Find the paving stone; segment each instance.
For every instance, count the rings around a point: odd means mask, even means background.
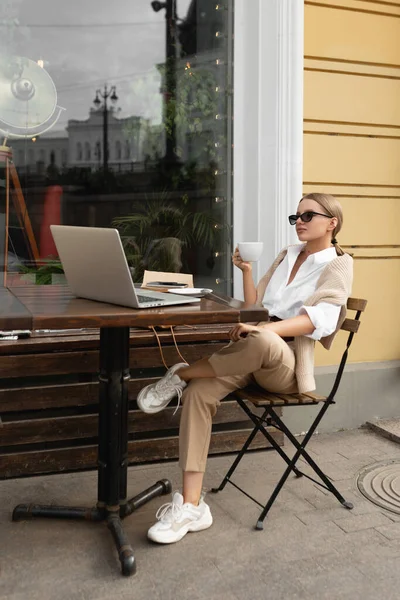
[[[376,599],[376,591],[371,593],[371,582],[366,580],[365,576],[357,568],[348,565],[338,569],[327,569],[322,573],[315,574],[312,569],[305,573],[303,577],[300,577],[300,583],[307,593],[308,597],[315,598],[319,600],[357,600]]]
[[[356,486],[356,473],[364,466],[378,460],[400,456],[400,446],[371,432],[356,430],[316,436],[309,446],[311,454],[322,467],[328,466],[337,478],[335,485],[346,498],[355,504],[353,511],[346,511],[331,494],[305,478],[290,476],[265,521],[263,531],[255,531],[254,526],[261,509],[229,485],[219,494],[207,494],[214,518],[214,525],[206,531],[188,535],[178,544],[162,546],[147,541],[147,529],[154,521],[157,507],[170,500],[168,496],[155,498],[124,521],[124,527],[133,546],[138,566],[137,574],[131,578],[121,577],[118,558],[110,534],[105,525],[40,519],[16,523],[11,522],[11,513],[15,504],[25,502],[94,505],[97,488],[96,471],[0,481],[0,600],[149,600],[220,600],[266,599],[277,600],[398,599],[400,583],[400,516],[383,510],[362,496]],[[244,458],[237,472],[238,479],[264,502],[285,469],[284,461],[273,451],[252,453]],[[162,478],[170,478],[174,490],[181,487],[181,476],[177,462],[170,462],[130,467],[128,475],[128,493],[130,497]],[[210,487],[219,481],[232,463],[232,455],[210,458],[204,487]],[[312,475],[310,467],[302,460],[301,469]],[[287,446],[288,455],[295,451]]]
[[[389,525],[385,525],[376,527],[376,530],[386,537],[390,540],[395,539],[400,539],[400,522],[394,523],[393,522]]]
[[[366,513],[368,514],[358,515],[352,516],[345,519],[334,520],[336,524],[347,533],[376,527],[382,525],[389,524],[390,520],[386,516],[381,513]]]

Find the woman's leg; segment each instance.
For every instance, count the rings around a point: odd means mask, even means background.
[[[189,531],[199,531],[209,528],[212,524],[213,520],[209,506],[204,501],[200,502],[204,472],[211,431],[211,421],[216,412],[220,400],[232,390],[245,386],[251,379],[251,375],[239,377],[195,379],[191,381],[184,393],[180,430],[180,462],[183,469],[183,493],[175,492],[171,503],[162,507],[157,514],[158,522],[149,529],[148,534],[149,539],[158,543],[168,544],[176,542],[183,538]]]
[[[251,334],[246,338],[228,346],[215,353],[208,359],[204,359],[193,365],[200,373],[207,370],[207,361],[217,376],[211,378],[200,378],[191,380],[183,395],[183,406],[181,418],[179,445],[180,465],[183,472],[183,495],[186,502],[197,504],[200,498],[203,476],[205,469],[211,435],[212,419],[222,399],[235,389],[243,388],[255,379],[259,385],[270,391],[279,391],[283,393],[293,393],[297,391],[295,372],[295,357],[292,348],[276,334],[265,330],[265,332]],[[182,370],[190,375],[192,367]]]
[[[244,387],[253,380],[253,375],[262,386],[266,381],[272,392],[277,387],[287,393],[296,391],[294,351],[275,333],[266,332],[250,334],[247,338],[224,348],[213,355],[207,360],[215,373],[215,377],[200,377],[190,380],[184,392],[182,399],[183,404],[179,435],[179,460],[183,475],[183,495],[176,493],[169,508],[164,510],[158,517],[159,521],[148,532],[149,538],[159,543],[170,543],[178,541],[189,531],[198,531],[211,527],[212,519],[210,509],[204,501],[200,502],[202,485],[211,436],[212,419],[221,400],[233,390]],[[202,361],[200,372],[208,366]]]
[[[183,493],[184,501],[197,505],[200,499],[204,474],[211,436],[212,420],[216,413],[221,400],[234,390],[245,387],[252,381],[251,374],[219,378],[203,378],[191,380],[183,395],[182,401],[183,405],[180,424],[179,437],[179,460],[183,475]]]
[[[215,371],[213,369],[210,363],[208,358],[204,358],[197,361],[191,365],[186,367],[183,367],[176,371],[176,373],[183,381],[187,382],[192,379],[199,378],[211,378],[216,377]]]

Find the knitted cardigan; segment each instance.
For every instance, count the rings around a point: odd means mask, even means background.
[[[314,306],[321,302],[325,302],[341,306],[337,327],[333,333],[319,340],[325,349],[329,349],[346,316],[346,306],[348,297],[350,296],[353,278],[353,259],[348,253],[333,259],[323,270],[318,280],[315,292],[304,302],[304,306]],[[315,390],[316,386],[314,375],[314,356],[315,340],[305,336],[296,336],[294,342],[294,349],[296,360],[295,372],[299,392],[303,393]],[[266,288],[275,270],[285,257],[287,253],[287,247],[279,254],[267,272],[261,279],[257,286],[257,304],[262,305]]]

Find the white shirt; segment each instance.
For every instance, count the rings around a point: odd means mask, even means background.
[[[336,249],[332,247],[310,255],[300,267],[293,281],[287,285],[294,264],[304,244],[288,247],[286,256],[276,269],[266,289],[263,301],[264,307],[268,309],[270,314],[282,319],[286,319],[307,313],[315,328],[312,334],[306,336],[318,340],[333,333],[336,329],[341,307],[330,303],[322,302],[315,306],[306,307],[302,304],[315,292],[318,280],[323,270],[327,264],[337,257]]]

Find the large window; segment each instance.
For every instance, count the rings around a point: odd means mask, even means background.
[[[0,211],[0,248],[1,274],[7,270],[7,284],[59,281],[60,269],[49,229],[50,223],[119,228],[134,279],[140,282],[144,269],[188,272],[194,275],[195,285],[229,293],[233,290],[230,257],[232,220],[232,86],[233,0],[168,0],[159,3],[148,0],[71,0],[67,3],[48,0],[10,0],[0,4],[0,147],[5,139],[8,149],[0,157]],[[17,177],[5,177],[5,170],[16,173]],[[3,235],[8,221],[8,238]]]

